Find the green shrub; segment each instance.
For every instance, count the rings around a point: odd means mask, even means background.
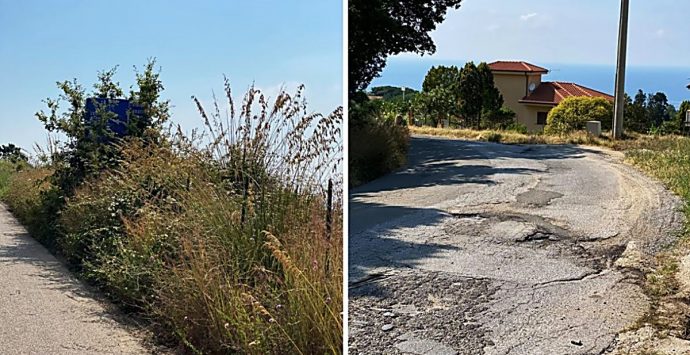
[[[547,124],[544,130],[546,134],[565,134],[577,130],[581,130],[585,128],[587,121],[600,121],[603,130],[610,130],[613,117],[613,104],[609,101],[603,98],[597,97],[569,97],[564,100],[557,106],[550,111],[547,118]]]
[[[145,135],[121,140],[107,147],[89,146],[54,155],[54,168],[31,168],[11,175],[3,198],[35,237],[64,256],[79,274],[105,291],[110,298],[148,320],[163,340],[175,340],[190,352],[215,354],[238,353],[342,353],[342,284],[342,181],[337,179],[342,163],[342,107],[327,115],[308,113],[302,87],[293,96],[282,91],[271,104],[258,89],[250,88],[237,112],[226,80],[230,112],[226,118],[217,108],[209,115],[195,98],[207,129],[201,139],[155,130]],[[42,116],[47,125],[65,125],[79,118],[76,114]],[[326,217],[326,187],[331,178],[334,183],[330,225]],[[95,159],[93,166],[76,168],[68,165],[86,157]],[[80,88],[65,83],[68,93],[79,96]],[[109,83],[110,72],[106,72],[102,83]],[[214,137],[209,144],[204,137]]]
[[[10,178],[16,171],[15,164],[5,160],[0,160],[0,197],[1,199],[8,186]]]
[[[409,131],[407,126],[398,126],[387,123],[373,123],[369,124],[351,127],[349,137],[349,182],[350,186],[356,186],[375,179],[397,169],[405,164],[409,143]]]
[[[34,238],[40,241],[49,248],[54,250],[56,243],[57,229],[56,218],[60,204],[61,197],[58,191],[50,182],[53,173],[53,169],[43,168],[26,168],[12,175],[9,180],[2,199],[9,206],[13,213],[27,228]]]

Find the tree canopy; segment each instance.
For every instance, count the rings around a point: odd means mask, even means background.
[[[349,41],[348,45],[349,71],[349,91],[350,95],[359,90],[363,90],[384,69],[387,56],[405,52],[413,52],[421,54],[431,54],[435,52],[436,47],[428,33],[436,28],[437,24],[443,21],[449,8],[459,8],[461,0],[350,0],[349,5]]]
[[[625,115],[624,123],[626,128],[636,132],[646,133],[654,128],[658,129],[664,126],[662,130],[672,133],[680,129],[681,122],[678,117],[678,114],[674,106],[668,102],[668,98],[663,92],[659,92],[652,94],[647,94],[642,90],[638,91],[633,99],[626,95]]]

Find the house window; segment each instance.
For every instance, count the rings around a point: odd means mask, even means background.
[[[546,125],[548,112],[538,112],[537,115],[537,124],[540,125]]]

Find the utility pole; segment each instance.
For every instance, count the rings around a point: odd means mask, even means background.
[[[615,97],[614,116],[613,133],[614,139],[618,139],[622,138],[623,130],[624,108],[625,103],[624,99],[625,91],[625,75],[627,48],[628,19],[629,9],[629,0],[622,0],[621,4],[620,25],[619,29],[617,62],[615,88]]]

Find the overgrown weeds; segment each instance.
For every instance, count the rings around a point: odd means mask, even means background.
[[[362,93],[358,93],[350,102],[348,119],[349,133],[348,151],[349,155],[348,168],[349,166],[348,180],[349,186],[357,186],[382,176],[399,168],[405,164],[407,152],[409,147],[409,131],[406,125],[401,124],[402,118],[393,120],[387,119],[385,113],[381,111],[381,106],[370,100]]]
[[[118,161],[84,179],[53,216],[56,220],[56,247],[89,281],[98,285],[126,309],[148,319],[164,340],[178,342],[192,352],[214,354],[237,353],[342,353],[342,166],[342,108],[326,116],[308,112],[301,88],[293,96],[283,91],[271,102],[259,89],[251,88],[237,109],[226,79],[226,105],[215,100],[210,112],[195,99],[206,128],[187,136],[180,133],[161,134],[156,142],[142,138],[123,139],[114,145]],[[10,188],[7,200],[19,217],[34,214],[22,208],[22,200],[31,200],[26,205],[41,206],[51,188],[48,171],[31,170],[43,180],[42,185],[18,186],[26,177],[14,177],[18,184]],[[31,227],[37,221],[21,218]]]

